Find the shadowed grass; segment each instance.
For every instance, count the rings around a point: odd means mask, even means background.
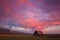
[[[39,36],[27,35],[23,35],[25,36],[19,35],[21,36],[0,36],[0,40],[60,40],[60,36]]]

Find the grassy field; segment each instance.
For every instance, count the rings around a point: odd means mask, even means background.
[[[27,35],[21,35],[11,36],[13,35],[9,36],[8,35],[6,36],[0,36],[0,40],[60,40],[60,36],[39,36]]]

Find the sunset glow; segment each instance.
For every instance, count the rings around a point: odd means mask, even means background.
[[[59,9],[60,7],[59,6],[60,6],[59,4],[56,6],[56,5],[53,5],[54,3],[51,4],[51,2],[49,3],[49,1],[48,1],[47,0],[45,1],[45,0],[0,0],[0,21],[1,23],[12,24],[13,25],[14,24],[14,25],[23,26],[23,27],[30,27],[30,28],[34,27],[36,30],[42,30],[48,27],[49,25],[56,25],[56,24],[59,24],[60,25],[60,9]],[[58,9],[59,11],[57,11]],[[51,5],[50,4],[51,4]],[[59,7],[59,8],[58,7]]]

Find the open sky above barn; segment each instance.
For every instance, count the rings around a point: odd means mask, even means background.
[[[3,23],[12,25],[16,25],[26,27],[36,28],[34,29],[38,30],[42,30],[46,28],[51,25],[56,25],[56,24],[60,25],[60,0],[0,0],[0,23]]]

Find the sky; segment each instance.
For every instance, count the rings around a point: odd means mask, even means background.
[[[49,26],[52,27],[51,25],[56,25],[60,25],[60,0],[0,0],[0,23],[11,24],[12,25],[16,25],[20,26],[25,27],[35,28],[35,30],[42,30],[48,28]],[[54,27],[55,27],[56,26],[54,26]],[[57,30],[57,29],[56,28],[56,30]],[[60,31],[59,30],[59,32],[60,32]]]

